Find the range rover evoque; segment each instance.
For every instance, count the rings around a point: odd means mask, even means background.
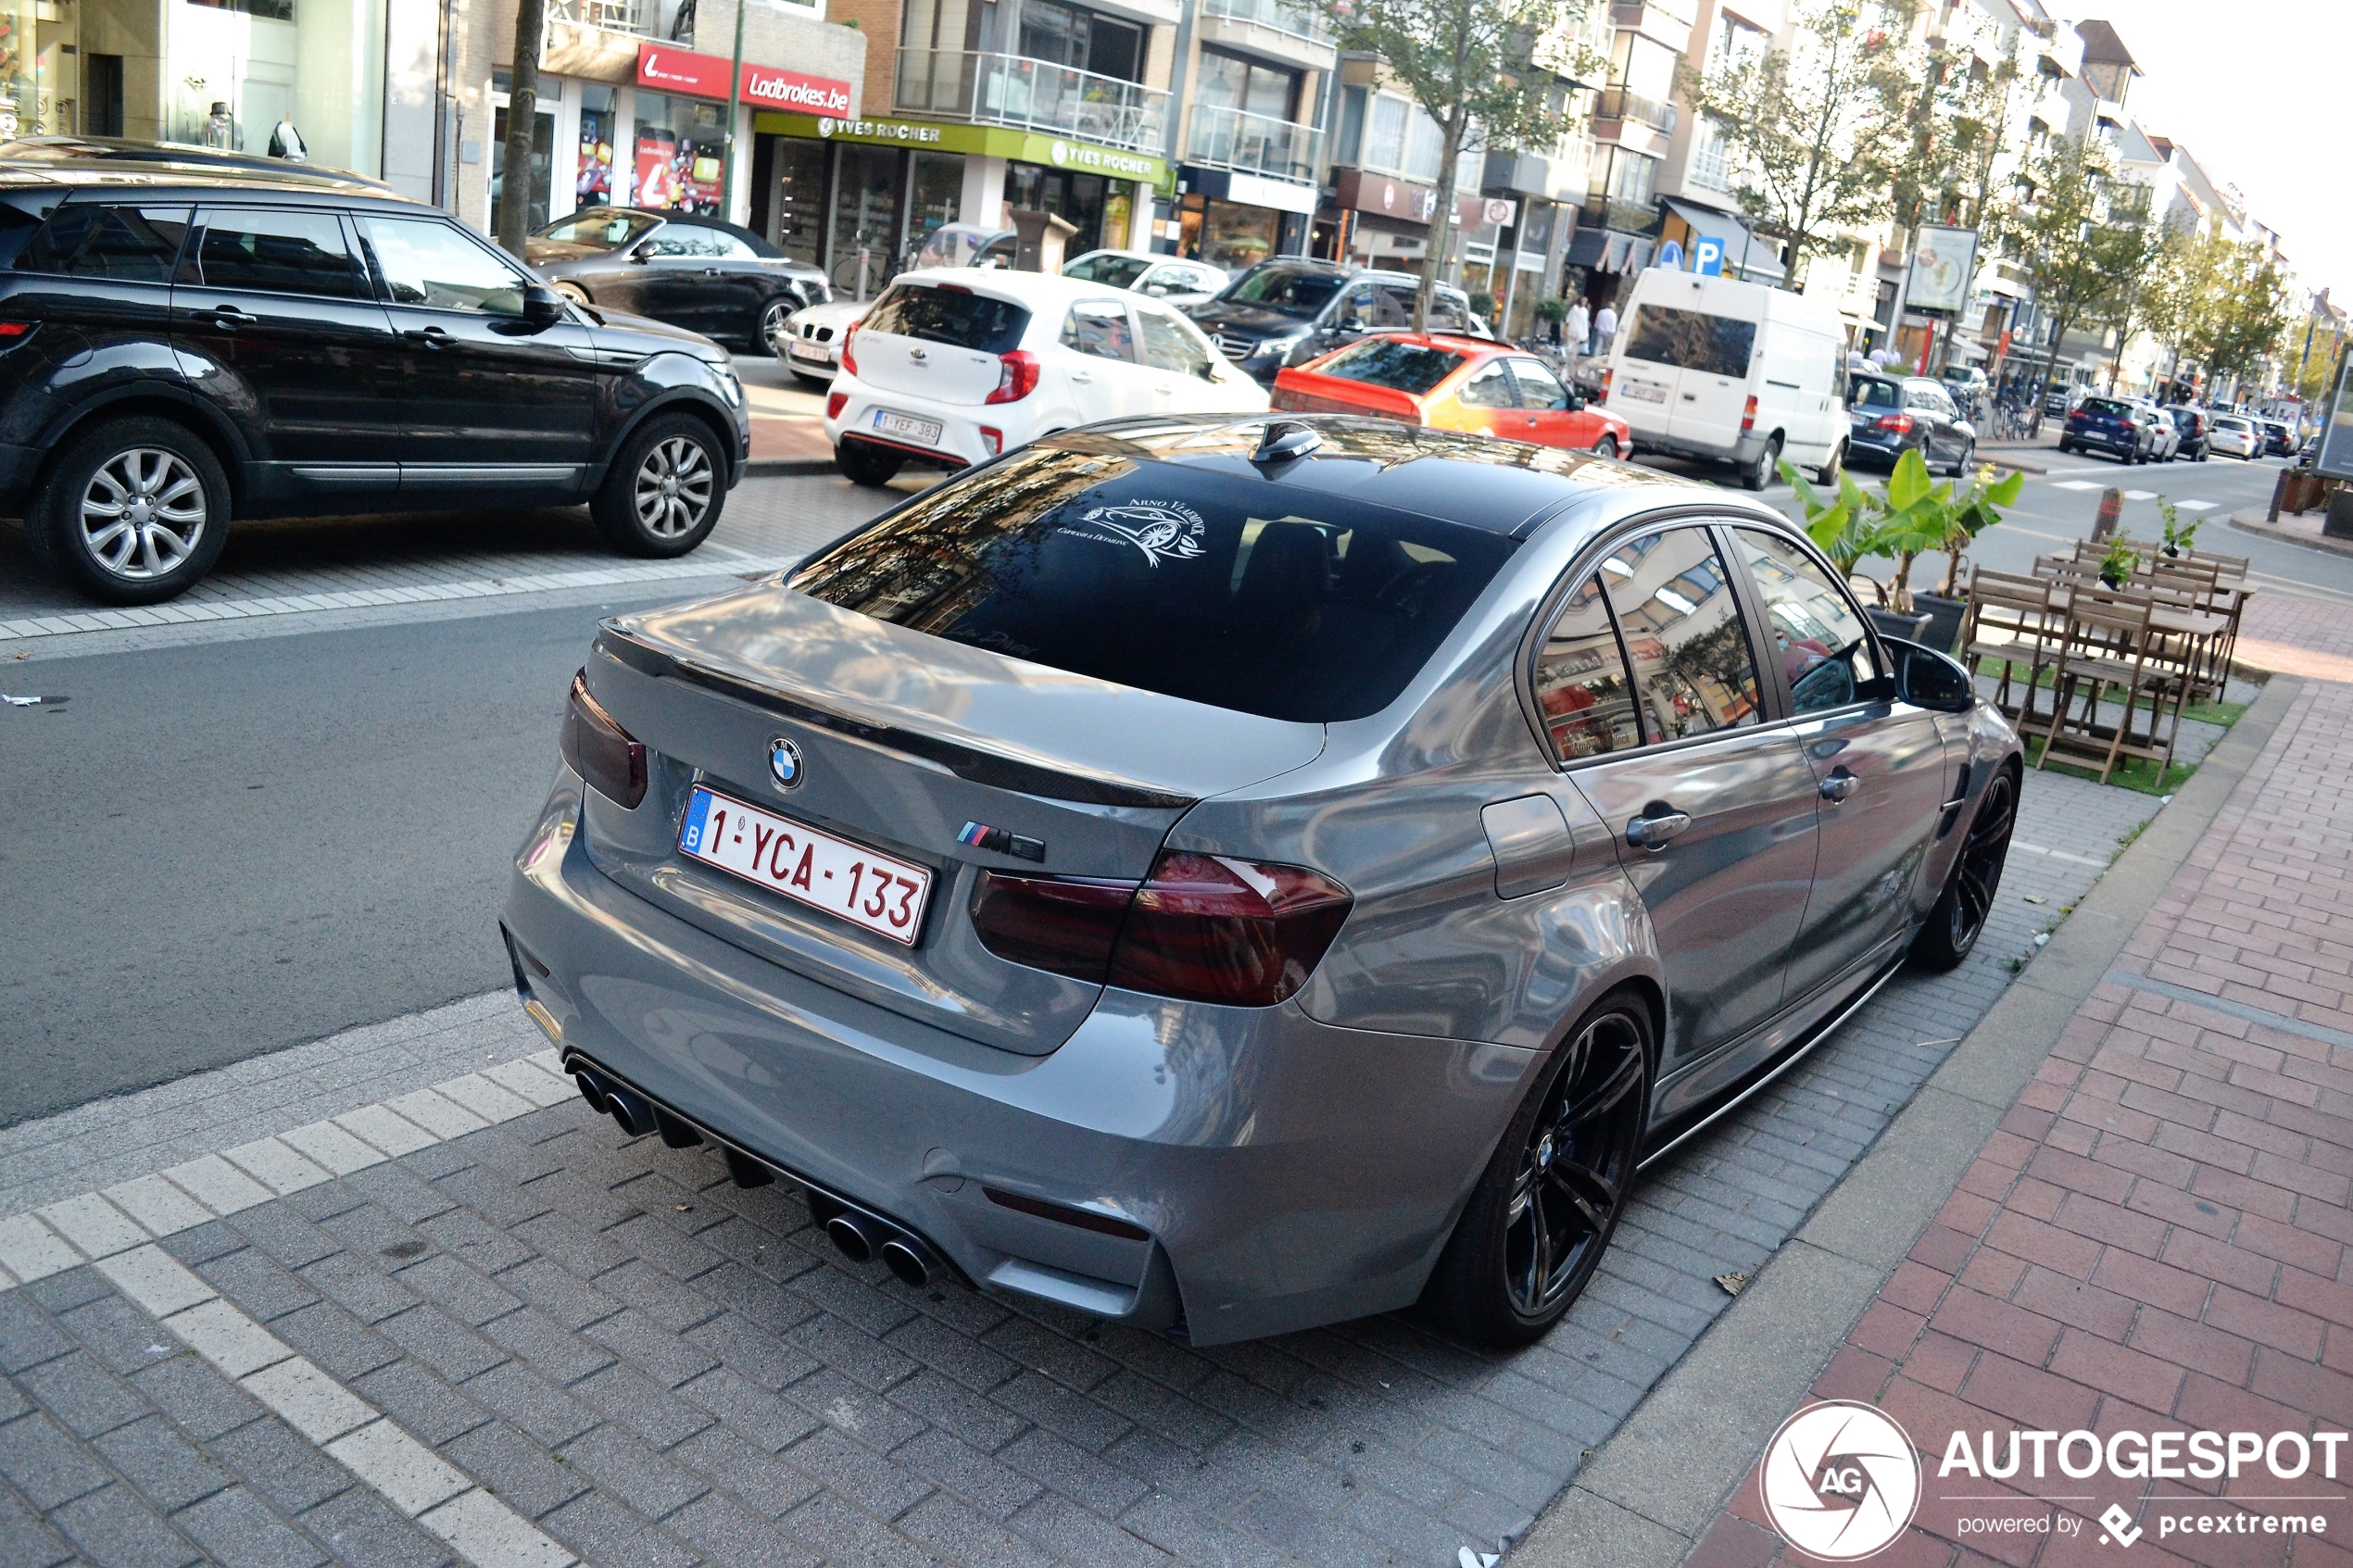
[[[571,303],[447,214],[352,177],[296,166],[52,138],[0,144],[0,513],[23,518],[36,558],[103,602],[132,606],[171,597],[203,576],[218,558],[233,519],[586,503],[607,542],[631,555],[677,557],[707,537],[749,452],[743,391],[722,349],[694,333]]]

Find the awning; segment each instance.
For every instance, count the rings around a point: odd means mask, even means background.
[[[1648,265],[1656,246],[1655,238],[1609,230],[1579,230],[1573,236],[1566,265],[1610,273],[1629,273],[1640,270]]]
[[[1779,247],[1771,242],[1755,239],[1746,221],[1739,216],[1703,207],[1678,197],[1661,197],[1662,204],[1673,218],[1689,227],[1695,235],[1719,238],[1724,244],[1723,275],[1734,277],[1744,276],[1750,281],[1770,283],[1781,282],[1786,274],[1779,256]],[[1688,242],[1683,246],[1688,257],[1692,247]]]

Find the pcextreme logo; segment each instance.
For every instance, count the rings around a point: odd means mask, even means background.
[[[1767,1447],[1760,1479],[1763,1506],[1771,1523],[1787,1542],[1806,1555],[1827,1562],[1851,1562],[1869,1557],[1892,1544],[1910,1524],[1921,1496],[1921,1471],[1913,1445],[1902,1427],[1880,1411],[1861,1403],[1835,1399],[1804,1407],[1780,1428]]]

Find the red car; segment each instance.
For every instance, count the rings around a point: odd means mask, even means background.
[[[1282,369],[1275,383],[1271,405],[1282,411],[1369,414],[1433,428],[1485,434],[1616,458],[1631,450],[1630,430],[1625,420],[1605,408],[1592,407],[1534,356],[1486,340],[1436,333],[1389,332],[1366,337],[1304,365]]]

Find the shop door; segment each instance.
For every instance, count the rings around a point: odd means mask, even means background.
[[[836,291],[858,301],[872,299],[898,270],[897,258],[902,184],[902,155],[896,150],[840,144],[830,241],[831,272]]]

